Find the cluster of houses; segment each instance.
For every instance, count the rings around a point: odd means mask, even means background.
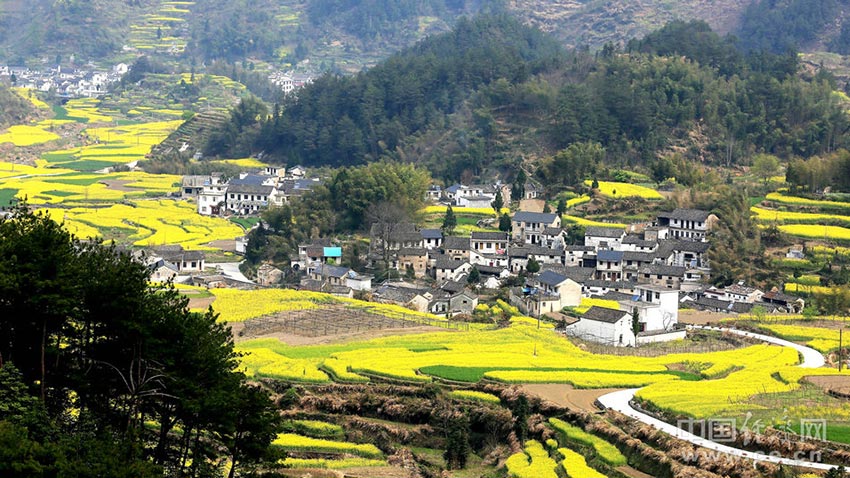
[[[298,74],[291,72],[275,71],[268,75],[268,80],[279,88],[286,94],[292,93],[292,92],[305,86],[313,81],[312,76],[308,75]]]
[[[659,215],[653,225],[631,232],[622,227],[591,226],[586,228],[583,244],[570,244],[558,214],[520,211],[513,214],[511,232],[473,232],[467,237],[450,236],[437,229],[420,229],[411,224],[375,225],[371,232],[370,262],[385,261],[387,266],[411,277],[429,277],[438,283],[464,283],[475,270],[485,288],[496,289],[515,276],[526,272],[526,284],[510,288],[510,302],[530,316],[558,315],[564,308],[580,306],[583,297],[597,297],[621,304],[618,309],[592,308],[579,318],[567,320],[566,332],[593,340],[616,345],[627,345],[681,337],[685,332],[677,327],[680,293],[700,293],[709,274],[707,232],[717,218],[704,210],[678,209]],[[531,271],[537,274],[528,274],[531,263],[535,265]]]
[[[472,184],[468,185],[454,184],[444,189],[437,185],[432,185],[427,192],[428,199],[448,205],[460,207],[481,208],[490,208],[497,195],[501,195],[503,204],[509,204],[511,200],[511,186],[499,182],[492,184]],[[522,199],[537,199],[540,195],[541,187],[532,181],[527,181],[524,187],[524,193]]]
[[[574,245],[558,214],[517,210],[512,216],[510,232],[473,232],[468,236],[447,235],[440,229],[420,228],[411,223],[375,223],[371,229],[368,262],[374,270],[394,269],[400,279],[373,284],[373,277],[342,266],[342,249],[325,240],[301,246],[290,262],[291,269],[305,273],[300,288],[350,297],[357,296],[441,315],[471,314],[478,303],[478,296],[466,285],[473,274],[478,287],[495,290],[509,284],[509,301],[523,313],[537,317],[547,315],[562,321],[564,333],[609,345],[628,346],[683,337],[686,331],[678,325],[679,306],[718,312],[745,313],[760,305],[766,312],[802,310],[802,300],[775,291],[763,292],[738,284],[723,288],[706,287],[710,272],[707,235],[717,218],[704,210],[680,209],[658,214],[651,224],[623,226],[587,226],[582,243]],[[272,205],[281,205],[321,183],[318,179],[304,179],[304,168],[283,169],[270,166],[258,174],[244,174],[224,182],[219,175],[184,177],[182,195],[197,198],[199,215],[251,214]],[[428,195],[444,203],[469,207],[490,207],[496,195],[503,194],[506,204],[510,197],[510,187],[499,185],[455,185],[445,189],[431,188]],[[283,273],[270,266],[262,266],[257,278],[260,285],[278,283]],[[561,314],[581,305],[583,297],[604,299],[607,306],[593,306],[582,314]],[[526,198],[536,197],[534,185],[526,188]]]
[[[289,202],[294,197],[299,197],[322,183],[319,178],[305,178],[305,169],[299,165],[289,169],[282,167],[268,166],[260,173],[242,173],[238,177],[227,179],[220,174],[183,176],[180,195],[184,198],[194,198],[197,203],[197,211],[200,215],[213,216],[230,214],[243,215],[256,214],[270,206],[281,206]]]
[[[35,70],[22,66],[0,65],[0,78],[12,85],[43,92],[54,91],[57,96],[67,98],[90,97],[98,97],[107,93],[109,85],[120,80],[129,69],[128,64],[118,63],[110,71],[91,69],[81,69],[58,66],[41,70]]]

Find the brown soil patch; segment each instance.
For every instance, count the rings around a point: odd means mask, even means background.
[[[217,241],[212,241],[208,243],[209,246],[217,248],[226,251],[231,252],[235,252],[235,240],[215,240]]]
[[[197,298],[189,297],[189,309],[202,309],[206,310],[213,302],[215,299],[215,297],[209,297]]]
[[[238,342],[260,338],[274,338],[288,345],[297,346],[328,344],[336,344],[349,342],[364,341],[382,337],[452,331],[452,329],[446,329],[438,327],[424,326],[401,328],[392,328],[377,330],[365,331],[323,336],[307,337],[290,333],[278,332],[257,336],[248,337],[239,334],[244,330],[245,322],[227,324],[231,327],[234,340]]]
[[[599,389],[576,389],[570,385],[566,384],[524,384],[520,387],[525,391],[542,399],[547,400],[559,406],[569,408],[573,410],[595,412],[601,410],[593,403],[601,396],[616,391],[622,390],[613,388]]]
[[[644,473],[629,466],[622,466],[615,469],[623,474],[632,478],[656,478],[651,475]]]
[[[98,182],[106,185],[110,189],[125,192],[139,191],[139,189],[126,187],[126,184],[130,183],[130,180],[102,180]]]
[[[730,317],[734,315],[727,312],[715,312],[691,310],[680,310],[678,319],[680,323],[695,325],[700,325],[713,324],[718,322],[722,319]]]
[[[831,390],[843,394],[850,395],[850,375],[846,376],[810,376],[804,377],[807,381],[827,391]]]

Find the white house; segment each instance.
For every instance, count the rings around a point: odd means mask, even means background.
[[[629,312],[596,306],[591,306],[577,322],[567,326],[565,332],[569,335],[591,341],[614,346],[633,346],[637,343],[632,324],[632,316]]]
[[[204,184],[202,189],[198,194],[198,213],[202,215],[218,215],[222,213],[225,205],[227,184],[221,182],[220,174],[214,172],[209,178],[209,182]]]
[[[641,332],[671,331],[678,323],[678,308],[679,304],[678,291],[652,285],[636,285],[633,300],[619,301],[621,310],[633,313],[637,311]]]
[[[659,214],[657,219],[660,226],[668,226],[670,237],[676,239],[683,239],[701,241],[705,241],[707,233],[718,218],[706,211],[694,209],[686,209],[678,208],[671,212]]]
[[[566,276],[550,270],[544,270],[533,280],[531,285],[520,290],[516,289],[512,290],[510,299],[512,304],[528,315],[537,317],[552,312],[558,312],[565,307],[572,307],[581,304],[582,286],[578,283]]]
[[[507,250],[509,241],[509,235],[505,232],[483,232],[475,231],[471,233],[471,245],[473,250],[482,254],[505,254]]]
[[[439,281],[449,280],[454,281],[458,281],[463,275],[468,274],[472,267],[471,263],[464,261],[457,261],[445,258],[441,258],[436,260],[434,268],[435,274],[435,279]]]
[[[588,226],[585,230],[585,238],[584,245],[588,247],[592,247],[597,250],[602,249],[621,250],[622,242],[626,236],[626,232],[624,228],[616,227]]]
[[[561,219],[557,214],[551,213],[541,213],[525,211],[517,211],[512,218],[512,234],[513,238],[527,244],[537,245],[543,243],[544,232],[549,228],[561,228]]]

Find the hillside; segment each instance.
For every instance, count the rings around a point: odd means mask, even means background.
[[[752,20],[764,15],[773,20],[801,16],[799,2],[754,2],[747,0],[680,1],[640,0],[631,2],[593,1],[517,0],[490,2],[475,0],[362,0],[346,2],[335,0],[257,0],[176,2],[164,0],[81,0],[58,2],[47,0],[0,0],[0,60],[18,64],[38,58],[67,60],[72,53],[78,59],[126,58],[125,45],[131,53],[156,53],[180,58],[241,60],[250,57],[272,62],[296,63],[308,59],[310,68],[357,71],[431,34],[446,32],[461,16],[507,10],[529,24],[550,33],[570,46],[586,45],[595,49],[607,42],[621,43],[645,34],[675,19],[702,19],[722,34],[733,32],[750,39],[766,34]],[[834,3],[814,11],[829,12],[839,9],[843,18],[844,1],[821,0]],[[829,47],[829,40],[806,42],[805,47]],[[840,33],[840,21],[829,24],[832,38]],[[793,35],[794,28],[775,29]],[[742,22],[754,32],[741,31]]]
[[[529,23],[563,40],[570,46],[586,45],[596,49],[607,42],[621,43],[635,37],[640,37],[673,20],[704,20],[716,31],[722,34],[732,32],[738,28],[740,15],[752,0],[686,0],[673,2],[666,0],[639,0],[626,2],[612,1],[591,1],[511,0],[510,9]]]
[[[552,39],[505,16],[486,16],[461,22],[453,32],[431,38],[397,54],[369,71],[350,77],[324,76],[281,105],[277,116],[255,125],[241,113],[235,115],[227,137],[214,138],[207,151],[234,158],[263,151],[273,161],[312,166],[343,166],[384,159],[409,161],[426,165],[435,177],[455,181],[496,169],[515,170],[519,160],[548,180],[572,185],[572,173],[583,175],[597,167],[652,167],[662,158],[684,165],[691,161],[729,166],[746,164],[754,153],[763,152],[786,158],[811,156],[842,146],[849,125],[838,95],[834,95],[828,82],[798,75],[797,55],[744,54],[732,42],[720,37],[703,22],[674,23],[640,41],[630,42],[626,51],[607,48],[598,54],[561,50]],[[675,177],[684,182],[688,174],[681,170]]]
[[[5,86],[0,83],[0,128],[15,124],[22,124],[35,113],[33,104],[20,96],[16,94]]]

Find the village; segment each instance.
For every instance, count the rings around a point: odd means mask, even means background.
[[[154,280],[176,280],[208,287],[288,287],[400,306],[452,319],[472,318],[480,304],[500,297],[526,315],[556,323],[563,334],[612,346],[631,346],[685,338],[685,328],[678,322],[679,308],[730,314],[801,312],[804,301],[776,290],[762,291],[740,283],[721,288],[707,285],[711,274],[708,233],[719,218],[704,210],[677,209],[658,214],[653,222],[620,226],[587,226],[581,239],[572,240],[558,213],[520,210],[511,213],[510,231],[483,231],[461,236],[439,228],[424,228],[409,222],[372,224],[369,234],[369,251],[363,256],[365,267],[358,271],[342,265],[344,244],[325,237],[300,246],[290,260],[288,273],[268,263],[259,266],[254,284],[218,273],[210,274],[202,251],[183,251],[178,245],[149,250],[144,259],[152,271]],[[183,177],[180,196],[197,202],[198,215],[256,215],[267,208],[284,205],[322,183],[321,178],[309,177],[301,165],[289,169],[270,166],[257,173],[245,173],[224,182],[219,174]],[[447,207],[489,207],[498,194],[510,200],[510,186],[497,183],[429,188],[429,200]],[[236,239],[235,252],[244,254],[248,236]],[[535,199],[538,187],[529,181],[524,196]],[[376,274],[382,264],[387,269]]]
[[[123,75],[129,71],[129,64],[120,63],[113,66],[110,70],[98,69],[92,64],[79,68],[63,67],[59,65],[41,70],[31,68],[24,66],[0,65],[0,78],[7,77],[10,85],[44,93],[54,93],[57,97],[66,98],[96,98],[107,94],[110,85],[119,81]]]

